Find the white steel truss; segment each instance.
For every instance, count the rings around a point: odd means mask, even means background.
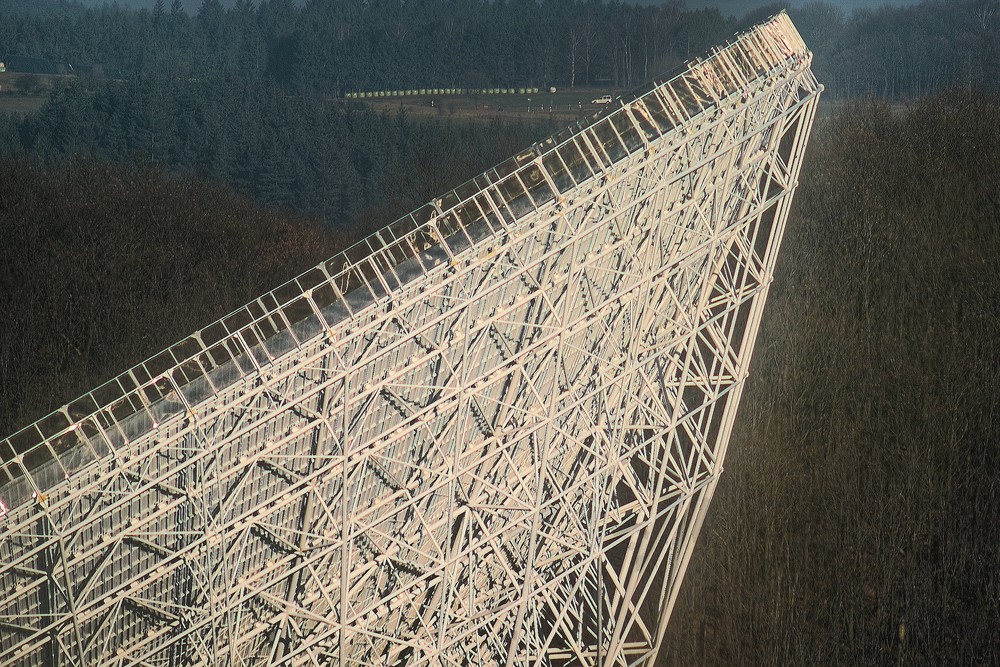
[[[0,665],[368,665],[633,665],[653,660],[722,465],[819,92],[809,68],[812,57],[783,13],[588,120],[551,137],[0,443]]]

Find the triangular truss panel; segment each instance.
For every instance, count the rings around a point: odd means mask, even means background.
[[[543,141],[0,443],[0,665],[120,666],[277,665],[635,665],[653,661],[722,465],[819,93],[805,45],[783,13],[585,121]]]

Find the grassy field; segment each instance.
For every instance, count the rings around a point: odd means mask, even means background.
[[[54,87],[62,81],[68,80],[73,77],[26,74],[18,73],[9,71],[0,73],[0,113],[9,113],[19,115],[23,115],[35,112],[45,103]]]
[[[48,97],[38,96],[10,94],[10,95],[0,95],[0,113],[10,113],[20,115],[24,115],[38,111]]]
[[[376,110],[390,112],[404,110],[409,114],[422,117],[452,117],[462,119],[514,118],[528,120],[549,118],[566,121],[571,121],[599,110],[603,105],[593,104],[593,100],[607,94],[616,95],[613,90],[601,88],[583,88],[571,90],[558,90],[554,93],[543,91],[533,94],[475,95],[420,95],[403,97],[367,99],[362,100]]]
[[[615,91],[604,88],[579,88],[574,90],[543,91],[533,94],[472,95],[421,95],[367,99],[359,100],[377,111],[393,113],[402,110],[415,117],[433,118],[444,117],[469,120],[501,118],[531,121],[551,119],[562,121],[572,121],[600,110],[602,106],[591,102],[605,94],[616,95]],[[28,114],[37,111],[46,101],[54,86],[69,78],[43,75],[26,75],[7,72],[0,74],[0,113]]]

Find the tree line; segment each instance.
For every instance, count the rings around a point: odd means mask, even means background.
[[[76,73],[122,79],[158,75],[189,79],[271,81],[288,91],[338,95],[353,91],[432,87],[551,86],[599,85],[624,89],[658,76],[759,19],[788,6],[779,1],[738,20],[713,10],[688,11],[680,1],[651,6],[593,0],[372,0],[315,0],[302,4],[287,0],[238,0],[227,10],[219,0],[204,0],[196,13],[189,15],[178,0],[159,0],[152,10],[106,5],[96,8],[52,0],[3,0],[0,4],[0,57],[33,56],[71,65]],[[788,10],[816,55],[816,71],[833,97],[877,96],[888,99],[911,98],[957,86],[994,88],[1000,77],[1000,13],[996,0],[926,0],[921,4],[855,11],[849,15],[826,1],[796,4]]]
[[[0,116],[0,155],[17,156],[52,165],[72,156],[86,156],[120,165],[135,164],[161,167],[170,173],[201,176],[225,184],[269,206],[314,213],[333,226],[375,226],[385,224],[552,131],[551,123],[492,120],[464,122],[445,117],[415,121],[403,113],[377,113],[361,103],[326,102],[313,96],[288,94],[271,82],[184,80],[159,75],[107,82],[92,89],[79,80],[58,90],[38,113],[22,117]]]
[[[317,0],[300,5],[290,0],[238,0],[228,10],[217,0],[204,0],[194,16],[185,12],[179,0],[158,2],[152,10],[107,5],[91,9],[65,4],[65,12],[21,11],[15,0],[0,6],[0,55],[38,56],[73,64],[75,69],[120,78],[157,74],[188,78],[270,79],[289,90],[340,94],[354,90],[441,87],[535,86],[595,84],[633,86],[701,51],[733,28],[718,12],[685,12],[679,4],[655,8],[605,3],[595,0],[445,0],[352,2],[348,0]]]
[[[834,5],[823,2],[811,2],[788,11],[807,44],[815,52],[814,71],[826,88],[828,96],[840,99],[871,97],[889,101],[910,100],[956,88],[971,90],[996,90],[1000,81],[1000,4],[995,0],[926,0],[920,4],[857,10],[848,15]]]
[[[209,177],[269,205],[316,214],[334,226],[384,223],[491,164],[479,158],[488,154],[501,158],[555,129],[552,124],[493,121],[478,126],[444,117],[431,122],[374,113],[362,104],[330,100],[330,93],[349,88],[425,82],[552,81],[564,84],[641,81],[781,8],[771,5],[738,21],[712,11],[687,12],[678,4],[648,7],[577,0],[376,1],[314,0],[302,6],[288,0],[240,1],[227,10],[216,0],[206,0],[192,17],[176,2],[138,11],[110,4],[96,9],[59,1],[0,0],[0,54],[13,52],[73,61],[80,76],[63,78],[39,113],[24,116],[0,116],[0,156],[19,156],[50,164],[80,154],[113,163],[155,165],[171,173]],[[979,0],[955,0],[845,14],[831,5],[816,1],[790,11],[815,54],[814,69],[831,97],[873,96],[895,100],[957,85],[987,90],[1000,80],[998,16]]]

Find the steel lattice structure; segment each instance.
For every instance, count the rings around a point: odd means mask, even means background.
[[[620,665],[653,662],[723,461],[819,92],[809,68],[812,57],[783,13],[588,120],[551,137],[0,443],[0,665]]]

